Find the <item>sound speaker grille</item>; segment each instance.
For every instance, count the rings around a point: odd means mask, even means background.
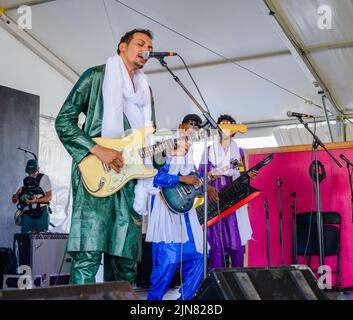
[[[319,289],[312,271],[306,266],[291,266],[289,267],[251,268],[219,269],[214,269],[210,271],[195,295],[195,299],[204,300],[327,300],[326,295]]]

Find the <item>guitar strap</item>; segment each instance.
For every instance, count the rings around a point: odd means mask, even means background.
[[[239,148],[240,156],[240,164],[239,169],[240,173],[242,173],[246,171],[245,158],[244,150],[243,148]]]

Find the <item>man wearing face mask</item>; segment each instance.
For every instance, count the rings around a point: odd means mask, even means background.
[[[12,197],[12,202],[17,205],[18,208],[21,213],[17,220],[21,227],[21,233],[34,232],[44,232],[48,230],[49,224],[49,205],[52,195],[52,191],[50,179],[46,174],[40,173],[37,160],[32,159],[27,161],[25,170],[28,175],[24,180],[22,185]]]

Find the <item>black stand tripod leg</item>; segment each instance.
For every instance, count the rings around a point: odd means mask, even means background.
[[[266,245],[267,261],[267,265],[270,266],[270,247],[269,230],[269,212],[268,205],[267,194],[265,197],[265,201],[264,205],[266,214]]]

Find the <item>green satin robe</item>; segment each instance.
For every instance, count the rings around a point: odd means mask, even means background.
[[[103,103],[102,88],[105,70],[105,64],[87,70],[80,78],[68,96],[57,117],[55,124],[57,133],[61,141],[73,159],[72,174],[73,207],[72,212],[71,228],[68,241],[68,251],[101,251],[109,254],[139,261],[141,256],[141,234],[142,218],[133,210],[134,190],[136,180],[130,181],[121,190],[109,197],[101,198],[91,196],[84,188],[78,173],[77,165],[88,153],[95,144],[91,138],[101,136],[101,131],[103,115]],[[87,116],[82,131],[78,126],[79,116],[82,112]],[[127,119],[124,115],[124,130],[131,128]],[[155,124],[154,104],[152,98],[152,120]]]

